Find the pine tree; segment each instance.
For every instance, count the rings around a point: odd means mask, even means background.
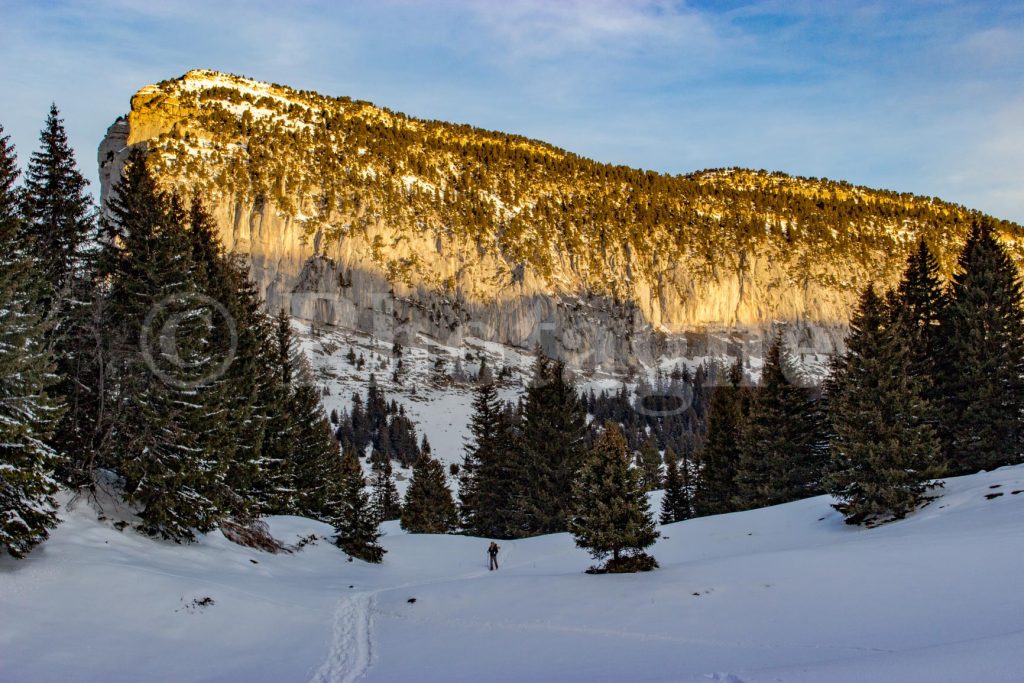
[[[373,478],[373,504],[378,517],[382,521],[398,520],[401,515],[401,500],[394,481],[392,467],[389,460],[385,460],[382,468],[376,471]]]
[[[954,275],[950,289],[950,301],[944,321],[946,346],[942,373],[945,417],[950,426],[950,474],[961,474],[1022,462],[1022,417],[1024,410],[1024,316],[1021,285],[1015,264],[993,234],[990,219],[977,219],[959,260],[959,272]]]
[[[45,327],[37,311],[38,273],[33,270],[34,264],[20,234],[20,220],[17,214],[14,184],[18,175],[14,151],[0,126],[0,242],[5,246],[0,258],[0,408],[0,547],[14,558],[23,558],[35,546],[48,537],[48,533],[57,523],[53,469],[56,463],[56,454],[47,442],[61,413],[61,406],[46,393],[54,381],[51,358],[45,344]]]
[[[178,201],[158,190],[140,155],[129,160],[123,179],[108,206],[110,217],[104,222],[108,236],[103,259],[110,290],[105,319],[108,335],[105,373],[108,408],[100,425],[108,431],[103,443],[105,463],[123,475],[126,500],[139,508],[140,531],[178,541],[194,539],[194,529],[205,532],[213,528],[225,511],[219,507],[226,464],[194,428],[220,413],[218,383],[205,384],[203,380],[223,360],[208,355],[210,340],[208,318],[196,304],[199,291],[186,228],[189,219]]]
[[[747,509],[779,504],[814,495],[820,491],[828,454],[823,445],[817,411],[809,392],[789,380],[790,360],[782,347],[781,337],[777,336],[769,348],[758,390],[750,405],[750,412],[743,435],[740,458],[736,477],[737,491],[734,501],[737,509]]]
[[[325,490],[323,483],[330,480],[333,464],[340,459],[340,450],[331,430],[327,417],[320,400],[320,394],[313,382],[304,361],[295,372],[289,410],[292,419],[291,432],[292,441],[290,466],[294,477],[295,503],[298,515],[323,519],[331,514],[327,501],[329,492]],[[358,461],[353,451],[352,456]]]
[[[60,316],[73,294],[75,280],[88,274],[91,245],[95,229],[90,198],[86,191],[88,183],[79,171],[56,105],[51,106],[44,128],[40,134],[40,149],[32,154],[26,176],[23,210],[25,219],[22,229],[23,242],[27,244],[45,285],[39,303],[43,317],[54,318]]]
[[[485,381],[476,388],[469,428],[471,436],[465,447],[465,457],[459,472],[459,508],[462,527],[469,534],[483,537],[504,538],[510,533],[511,522],[509,518],[514,502],[514,492],[510,483],[510,449],[513,438],[494,384]]]
[[[665,454],[666,474],[664,481],[664,495],[662,499],[660,520],[660,524],[668,524],[685,520],[691,517],[689,492],[685,480],[680,471],[677,457],[671,449],[667,449]]]
[[[458,526],[458,516],[451,492],[446,483],[444,469],[440,462],[431,458],[428,452],[423,452],[416,461],[401,513],[401,527],[411,533],[443,534],[452,532]]]
[[[21,208],[25,218],[20,233],[40,276],[41,288],[37,309],[47,321],[46,340],[55,360],[57,380],[50,392],[68,407],[60,428],[54,431],[51,443],[60,454],[58,476],[73,487],[92,483],[94,441],[101,398],[97,393],[99,378],[97,353],[102,332],[98,310],[95,260],[97,235],[91,200],[86,191],[88,183],[79,171],[57,108],[52,104],[45,126],[40,135],[40,149],[31,156]]]
[[[373,563],[381,562],[386,551],[379,545],[379,518],[365,489],[365,481],[355,452],[350,450],[345,455],[346,463],[338,465],[335,475],[341,477],[335,488],[337,492],[329,506],[331,511],[327,521],[334,526],[336,535],[335,544],[349,555]]]
[[[566,374],[564,363],[550,359],[538,353],[532,381],[527,389],[522,421],[521,456],[513,466],[512,483],[522,521],[515,522],[516,535],[525,536],[566,531],[568,518],[572,511],[571,494],[574,477],[585,456],[585,415],[578,396]]]
[[[656,443],[653,438],[648,438],[644,442],[637,455],[637,464],[641,478],[641,484],[645,491],[652,491],[662,488],[662,477],[661,473],[662,457]]]
[[[612,558],[605,568],[611,571],[620,570],[620,561],[625,553],[633,560],[657,540],[658,533],[636,470],[630,467],[628,446],[621,428],[613,422],[607,422],[602,433],[588,453],[585,461],[578,474],[573,490],[573,513],[569,526],[578,547],[587,549],[596,560],[602,560],[610,554]]]
[[[948,457],[951,446],[951,437],[948,424],[943,415],[942,382],[939,375],[940,359],[947,358],[945,331],[942,324],[947,314],[949,298],[942,281],[938,262],[922,238],[916,251],[911,254],[902,277],[891,297],[892,301],[889,305],[904,318],[909,338],[912,372],[921,382],[922,398],[926,399],[931,411],[924,419],[933,427],[942,445],[943,453]]]
[[[835,506],[851,524],[902,518],[923,502],[929,479],[941,474],[939,443],[926,417],[933,414],[923,393],[925,379],[915,372],[915,331],[914,322],[900,310],[890,311],[872,287],[868,287],[852,320],[847,353],[835,366],[830,405],[833,430],[831,466],[826,487],[838,501]]]
[[[700,469],[693,501],[694,511],[697,516],[721,514],[736,510],[733,499],[736,494],[736,477],[742,450],[743,436],[749,401],[747,390],[742,386],[743,372],[741,360],[737,359],[729,371],[728,383],[716,386],[712,394],[708,415],[708,432],[704,447],[700,455]]]

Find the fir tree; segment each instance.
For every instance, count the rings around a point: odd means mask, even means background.
[[[39,304],[44,317],[57,317],[63,314],[63,308],[72,296],[76,279],[88,276],[91,246],[95,229],[90,198],[86,191],[88,183],[79,171],[56,105],[51,106],[44,128],[40,134],[40,149],[32,154],[26,176],[23,210],[25,219],[22,229],[23,242],[28,246],[45,285]]]
[[[685,520],[691,517],[690,502],[690,497],[684,476],[681,475],[677,458],[670,448],[665,452],[666,474],[664,481],[664,495],[662,499],[660,520],[660,524],[668,524]]]
[[[46,339],[55,359],[57,380],[50,392],[68,407],[60,428],[54,431],[52,444],[60,454],[58,472],[60,479],[73,486],[87,485],[92,481],[94,443],[100,403],[98,357],[102,330],[98,308],[95,260],[97,235],[91,201],[86,191],[88,183],[79,171],[57,108],[53,105],[40,136],[40,149],[31,155],[22,203],[25,220],[20,232],[38,272],[41,285],[38,309],[47,322]]]
[[[737,509],[748,509],[778,504],[814,495],[820,490],[828,455],[821,436],[822,429],[810,392],[790,381],[787,374],[791,374],[790,360],[782,347],[781,337],[777,336],[769,348],[757,393],[751,403],[749,416],[746,420],[736,478],[737,492],[734,501]]]
[[[944,454],[948,457],[952,445],[948,422],[943,417],[942,383],[939,376],[941,359],[947,358],[945,331],[942,322],[946,318],[949,298],[941,279],[938,261],[922,238],[916,251],[911,253],[901,279],[891,296],[890,307],[903,317],[907,331],[912,372],[918,378],[923,397],[927,402],[931,412],[923,418],[934,428],[941,443]]]
[[[651,437],[644,441],[637,455],[637,464],[641,478],[641,484],[645,491],[652,491],[662,488],[662,477],[661,473],[662,457],[655,442]]]
[[[741,386],[743,375],[741,359],[737,359],[729,371],[728,384],[721,384],[715,387],[712,394],[708,415],[708,430],[706,442],[700,456],[700,468],[693,500],[694,511],[697,516],[721,514],[735,510],[733,498],[736,494],[736,477],[741,455],[748,401],[747,390]]]
[[[517,535],[525,536],[565,531],[572,508],[571,497],[572,483],[585,455],[585,416],[579,398],[566,374],[564,363],[550,359],[538,353],[532,381],[527,389],[522,421],[521,456],[514,465],[512,483],[521,520],[513,522]]]
[[[423,452],[416,461],[401,512],[401,527],[412,533],[446,534],[451,532],[458,526],[458,516],[451,492],[446,483],[444,469],[440,462],[431,458],[428,452]]]
[[[615,423],[607,422],[602,433],[588,453],[585,461],[578,474],[573,490],[573,513],[569,526],[578,547],[587,549],[596,560],[602,560],[611,554],[608,570],[616,569],[624,553],[631,557],[642,554],[643,550],[654,543],[658,535],[637,471],[630,467],[628,446],[621,428]]]
[[[511,534],[512,509],[515,504],[515,496],[510,480],[512,433],[493,383],[483,383],[476,388],[469,428],[471,436],[465,447],[465,458],[459,472],[459,504],[462,526],[468,534],[484,537],[505,538]]]
[[[339,447],[334,437],[320,399],[320,395],[304,362],[296,373],[290,401],[292,452],[290,467],[293,472],[297,514],[304,516],[322,519],[332,514],[327,503],[329,491],[325,490],[324,481],[330,481],[333,464],[340,459]],[[358,458],[353,451],[352,455],[358,465]]]
[[[345,455],[346,463],[340,465],[334,470],[341,479],[334,487],[337,492],[329,504],[331,511],[327,520],[334,526],[336,535],[335,544],[349,555],[373,563],[381,562],[386,551],[379,545],[379,518],[365,489],[365,483],[357,456],[354,451],[347,451]]]
[[[14,151],[0,126],[0,242],[5,246],[0,258],[0,408],[0,548],[16,558],[22,558],[36,545],[48,537],[48,531],[57,525],[53,470],[57,455],[47,443],[61,411],[60,405],[46,393],[54,381],[51,359],[45,343],[45,327],[38,313],[36,280],[39,276],[21,236],[13,185],[18,175]]]
[[[205,315],[196,308],[197,281],[186,229],[188,219],[179,202],[158,190],[141,157],[135,154],[129,161],[122,181],[108,206],[110,216],[104,224],[109,236],[104,259],[110,290],[107,307],[108,355],[105,371],[110,406],[105,415],[104,461],[123,475],[126,500],[139,507],[141,531],[178,541],[194,539],[194,530],[209,531],[225,512],[218,506],[226,464],[195,430],[196,425],[223,418],[218,405],[218,384],[205,385],[202,380],[221,360],[207,355],[210,332]]]
[[[950,289],[950,301],[944,321],[946,346],[944,355],[943,386],[945,417],[950,426],[950,474],[961,474],[1022,462],[1022,416],[1024,412],[1024,313],[1018,270],[1004,248],[996,239],[989,219],[977,219],[959,260],[959,272],[954,275]]]
[[[898,311],[889,311],[872,287],[868,287],[852,320],[847,353],[835,366],[830,404],[833,433],[831,470],[827,479],[828,491],[839,500],[835,506],[851,524],[904,517],[924,501],[929,479],[941,474],[939,442],[926,418],[932,412],[923,393],[924,378],[917,374],[911,345],[915,342],[913,322]]]
[[[401,513],[401,500],[394,481],[392,467],[389,460],[385,460],[382,468],[375,471],[372,482],[373,492],[373,504],[378,517],[382,521],[399,520]]]

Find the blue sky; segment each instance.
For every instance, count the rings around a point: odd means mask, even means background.
[[[83,168],[95,178],[95,149],[107,126],[128,107],[130,97],[139,87],[198,68],[217,69],[331,94],[363,99],[416,116],[460,122],[537,137],[598,160],[675,173],[713,167],[741,166],[849,180],[858,184],[933,195],[1024,223],[1024,2],[673,2],[662,0],[485,0],[289,2],[190,0],[60,2],[0,0],[0,120],[24,159],[33,148],[50,101],[60,106]]]

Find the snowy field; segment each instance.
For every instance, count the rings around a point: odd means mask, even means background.
[[[407,535],[389,522],[384,543],[389,552],[380,566],[351,561],[324,540],[290,554],[272,555],[232,544],[216,531],[190,546],[174,546],[115,529],[112,516],[102,522],[85,502],[63,511],[64,523],[24,562],[0,558],[0,679],[3,683],[257,681],[381,682],[670,681],[912,683],[1021,681],[1024,676],[1024,492],[1023,466],[949,480],[939,499],[910,519],[870,530],[845,526],[823,497],[755,511],[689,521],[662,527],[663,537],[652,550],[662,569],[639,575],[595,576],[582,573],[591,561],[565,534],[504,543],[499,572],[487,571],[484,539]],[[297,517],[271,518],[272,533],[290,545],[303,536],[330,533],[326,526]]]

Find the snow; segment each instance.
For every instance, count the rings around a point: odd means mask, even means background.
[[[646,574],[593,576],[582,573],[591,561],[565,534],[502,542],[501,570],[486,570],[486,539],[403,534],[394,523],[385,524],[387,554],[381,566],[352,561],[324,540],[289,554],[271,555],[232,544],[217,531],[186,547],[160,542],[112,527],[114,514],[102,522],[84,501],[62,510],[64,522],[26,561],[0,560],[0,677],[5,683],[158,681],[319,681],[324,682],[459,681],[706,681],[811,683],[1019,681],[1024,665],[1024,494],[1024,465],[950,480],[936,501],[908,519],[873,529],[847,527],[824,496],[766,509],[687,521],[662,527],[663,537],[652,549],[662,568]],[[270,518],[272,533],[289,545],[310,534],[328,535],[325,525],[295,517]]]

